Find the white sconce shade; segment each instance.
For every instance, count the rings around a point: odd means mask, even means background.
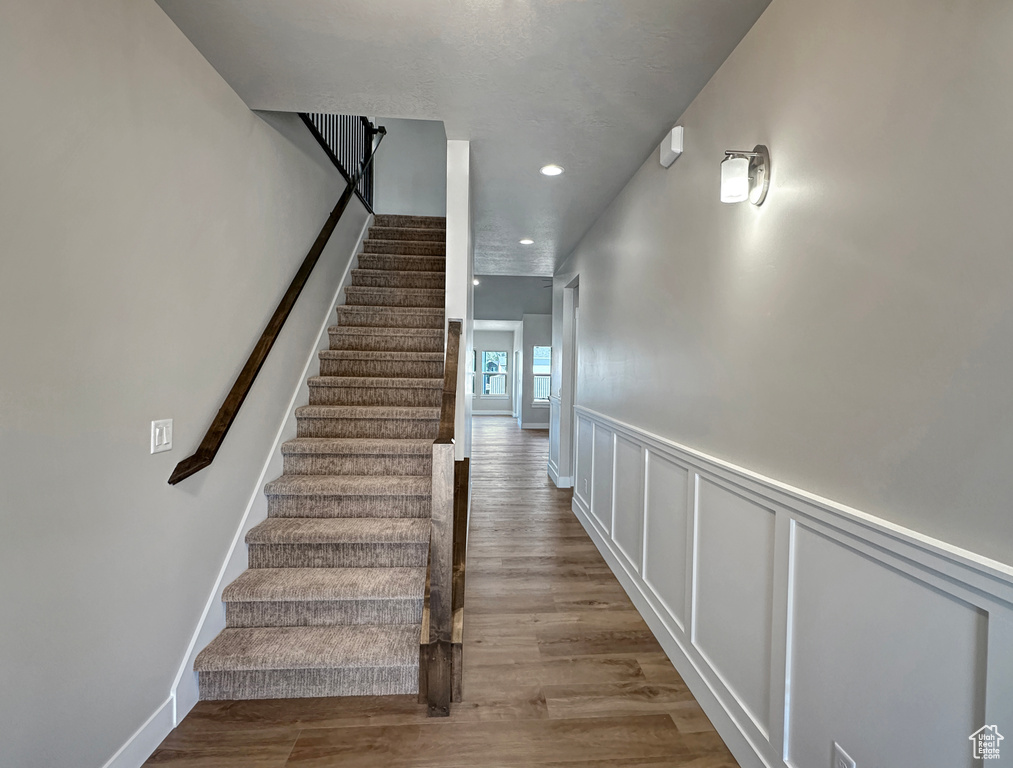
[[[727,156],[721,164],[721,203],[738,203],[746,201],[749,196],[749,158],[740,156]]]
[[[721,165],[721,202],[726,203],[739,203],[748,200],[757,206],[763,203],[769,188],[770,174],[770,158],[768,148],[763,145],[758,145],[751,151],[740,151],[732,150],[724,152],[726,156]]]

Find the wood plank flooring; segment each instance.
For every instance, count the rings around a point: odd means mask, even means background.
[[[464,701],[454,705],[449,719],[429,719],[414,697],[278,700],[243,702],[200,702],[145,765],[196,768],[368,767],[539,768],[613,767],[734,768],[738,766],[570,510],[570,492],[556,489],[546,477],[547,432],[521,431],[510,417],[479,417],[474,420],[473,505],[469,548],[465,640]]]

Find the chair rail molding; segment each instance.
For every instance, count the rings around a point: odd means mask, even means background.
[[[576,459],[573,509],[742,767],[791,768],[827,764],[831,742],[838,741],[860,765],[971,765],[967,736],[988,722],[1013,730],[1013,567],[763,476],[581,406],[576,406]],[[905,708],[895,707],[895,692],[904,691]]]

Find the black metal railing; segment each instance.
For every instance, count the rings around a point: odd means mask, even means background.
[[[355,187],[355,192],[370,212],[372,212],[374,186],[372,166],[369,162],[375,136],[379,133],[385,133],[385,129],[372,124],[367,117],[348,115],[317,113],[301,113],[300,116],[336,166],[346,179],[350,181],[360,169],[365,169]]]

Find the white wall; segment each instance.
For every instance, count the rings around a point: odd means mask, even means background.
[[[496,275],[479,275],[480,284],[474,288],[476,319],[489,320],[521,320],[524,314],[552,314],[552,282],[550,278],[542,277],[527,277]]]
[[[512,415],[514,390],[515,333],[507,331],[489,331],[475,330],[474,335],[474,350],[476,357],[476,385],[472,408],[473,413],[477,415],[494,413],[498,415]],[[483,382],[481,374],[482,356],[483,351],[506,351],[509,364],[509,372],[507,376],[506,395],[502,397],[482,396]]]
[[[155,728],[171,726],[170,686],[265,462],[367,214],[355,200],[314,273],[213,466],[174,488],[165,482],[174,467],[198,442],[341,191],[341,179],[296,118],[252,114],[151,0],[100,0],[84,5],[42,0],[5,6],[0,31],[0,138],[0,228],[4,242],[0,271],[0,581],[0,678],[0,763],[6,766],[102,766],[151,715]],[[149,422],[174,418],[174,450],[149,456]],[[117,765],[138,764],[146,755],[126,751]]]
[[[474,285],[474,223],[471,215],[474,186],[471,181],[470,161],[471,155],[470,142],[463,140],[446,141],[447,218],[445,315],[447,319],[461,319],[464,323],[462,338],[462,360],[466,361],[473,351]],[[459,461],[471,456],[471,413],[472,401],[468,365],[460,364],[458,371],[457,400],[455,414],[455,460]]]
[[[1013,222],[1002,194],[1013,160],[996,151],[1013,120],[1013,69],[1013,6],[999,2],[776,0],[683,116],[687,151],[666,171],[652,154],[555,276],[554,344],[562,340],[562,286],[580,279],[580,362],[577,403],[587,409],[579,434],[575,505],[700,697],[706,699],[743,765],[780,765],[784,748],[794,767],[829,765],[829,740],[839,737],[860,765],[970,765],[966,729],[997,720],[1013,731],[1013,669],[1003,659],[1013,558],[1013,400],[1013,311]],[[758,142],[770,146],[773,184],[763,207],[722,205],[718,199],[719,165],[725,149],[749,149]],[[690,548],[671,573],[641,564],[643,541],[667,554],[688,542]],[[658,436],[665,464],[652,462],[649,435]]]
[[[385,118],[377,118],[376,122],[388,129],[373,162],[374,170],[374,211],[379,214],[445,216],[447,209],[447,139],[443,123],[438,121]]]
[[[533,400],[534,384],[534,376],[532,368],[533,346],[552,346],[552,318],[550,314],[524,314],[523,319],[523,386],[521,396],[521,428],[540,429],[547,429],[549,425],[549,402],[534,404]]]

